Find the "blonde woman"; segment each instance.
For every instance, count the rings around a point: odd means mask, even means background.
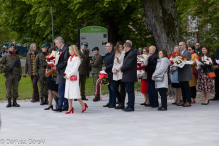
[[[145,106],[149,104],[148,91],[148,85],[147,78],[147,74],[144,70],[144,69],[142,70],[137,70],[137,74],[139,79],[141,79],[141,92],[144,96],[145,101],[139,105],[145,105]],[[148,55],[149,55],[149,49],[148,47],[144,47],[143,50],[143,54]]]
[[[115,47],[115,54],[113,68],[112,68],[114,84],[114,91],[118,100],[119,104],[115,109],[122,109],[124,108],[125,96],[126,92],[125,94],[125,84],[126,83],[122,82],[122,77],[123,73],[119,71],[121,67],[123,64],[124,57],[125,55],[125,51],[123,50],[123,46],[122,42],[118,41]],[[120,85],[121,92],[119,92],[119,87]]]
[[[175,104],[176,105],[180,103],[182,94],[181,91],[181,90],[178,79],[178,68],[176,67],[170,66],[171,80],[171,87],[176,89],[175,90],[176,95],[175,102],[171,104]],[[175,52],[179,54],[180,54],[179,46],[175,46],[174,48],[174,52]]]
[[[64,97],[68,99],[69,108],[67,112],[64,114],[70,114],[71,112],[74,113],[74,108],[72,107],[72,103],[73,99],[78,99],[76,100],[80,102],[82,109],[82,113],[87,110],[85,109],[88,108],[87,104],[82,102],[80,95],[79,78],[79,73],[78,69],[80,65],[81,61],[80,60],[78,49],[76,45],[73,45],[69,47],[69,52],[71,56],[69,57],[66,69],[63,75],[66,80],[65,85],[65,95]]]

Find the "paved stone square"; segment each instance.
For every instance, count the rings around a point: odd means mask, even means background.
[[[64,112],[60,113],[54,112],[50,110],[46,111],[42,110],[47,106],[40,106],[39,102],[35,103],[28,102],[20,103],[21,107],[16,109],[15,107],[9,108],[5,107],[6,103],[1,103],[0,106],[1,118],[0,141],[0,145],[7,145],[10,139],[12,143],[11,145],[18,145],[11,140],[14,140],[28,142],[28,140],[43,140],[47,146],[219,146],[219,101],[210,102],[208,106],[201,105],[201,102],[196,103],[191,107],[178,107],[171,104],[174,101],[168,101],[168,111],[158,111],[154,108],[141,106],[140,104],[143,100],[143,97],[136,97],[135,112],[125,112],[118,110],[101,107],[108,102],[106,97],[100,102],[94,102],[90,99],[86,102],[89,107],[85,113],[81,113],[81,108],[79,102],[73,101],[73,105],[75,109],[75,114],[65,115]]]

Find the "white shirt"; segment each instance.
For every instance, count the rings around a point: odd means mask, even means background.
[[[61,47],[60,51],[61,49],[62,51],[62,49],[65,44]]]

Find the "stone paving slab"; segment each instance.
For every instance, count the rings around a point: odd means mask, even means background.
[[[168,101],[168,111],[157,111],[157,109],[148,107],[140,106],[140,102],[144,101],[142,97],[136,97],[136,104],[134,112],[124,112],[120,110],[105,108],[101,106],[107,103],[107,98],[103,99],[103,101],[94,103],[90,100],[86,101],[89,107],[85,113],[81,113],[81,108],[79,102],[73,101],[73,105],[75,109],[75,114],[65,115],[64,112],[60,113],[54,112],[50,110],[46,111],[42,110],[47,106],[41,106],[37,103],[26,102],[22,103],[20,108],[5,108],[6,103],[1,103],[0,106],[1,119],[0,140],[0,145],[6,146],[10,139],[11,145],[19,145],[19,143],[15,143],[15,140],[26,142],[34,142],[34,140],[43,140],[44,144],[50,146],[113,146],[178,146],[219,146],[219,101],[210,102],[210,104],[206,106],[201,105],[201,102],[196,103],[191,107],[178,107],[171,104],[174,101]],[[22,145],[31,145],[27,143]]]

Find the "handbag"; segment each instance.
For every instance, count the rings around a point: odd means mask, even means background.
[[[212,78],[216,77],[215,73],[213,72],[212,72],[208,74],[208,78]]]
[[[52,81],[55,82],[56,82],[56,76],[52,75],[51,78]]]
[[[70,77],[70,81],[77,81],[77,75],[74,75]]]
[[[163,82],[164,78],[164,74],[167,72],[168,68],[167,69],[163,75],[158,75],[154,77],[154,81],[157,82]]]
[[[193,69],[192,67],[192,72],[196,79],[198,79],[198,70],[194,67]]]

